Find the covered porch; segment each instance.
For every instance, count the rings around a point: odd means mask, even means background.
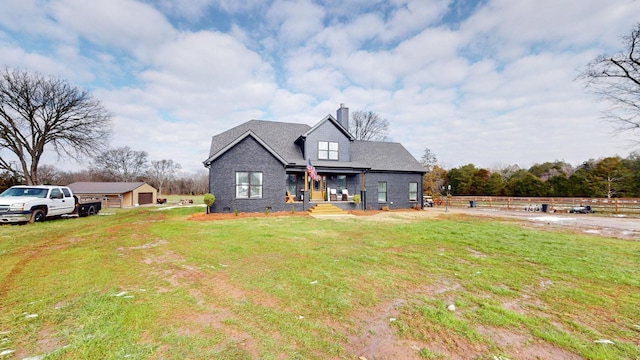
[[[291,203],[331,203],[346,210],[352,210],[356,208],[352,198],[357,193],[363,200],[364,182],[365,170],[325,169],[318,169],[316,178],[314,179],[305,171],[297,171],[287,172],[286,187],[286,196],[285,201]]]

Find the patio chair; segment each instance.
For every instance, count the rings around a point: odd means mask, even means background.
[[[337,201],[337,196],[336,189],[332,188],[330,190],[330,201]]]
[[[289,191],[286,191],[286,203],[294,203],[295,199],[295,196],[291,195]]]

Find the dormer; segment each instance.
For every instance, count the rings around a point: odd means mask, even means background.
[[[328,165],[333,162],[351,162],[351,144],[355,139],[342,124],[348,124],[348,109],[342,105],[337,113],[338,117],[342,119],[342,123],[331,115],[328,115],[308,131],[301,136],[304,145],[304,155],[305,159],[310,159],[315,162],[320,161]]]

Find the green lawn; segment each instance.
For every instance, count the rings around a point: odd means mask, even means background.
[[[443,359],[547,358],[640,359],[640,243],[586,235],[528,229],[515,224],[451,215],[435,219],[374,221],[367,216],[334,221],[299,217],[240,218],[216,221],[190,221],[189,216],[203,208],[180,208],[162,211],[146,208],[106,211],[108,215],[77,219],[59,219],[29,226],[0,226],[0,360],[40,356],[50,359],[326,359],[387,358],[389,348],[406,358]]]

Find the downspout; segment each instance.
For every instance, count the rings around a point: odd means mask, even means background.
[[[366,202],[366,194],[365,179],[366,169],[362,171],[361,180],[361,198],[362,202],[363,210],[366,210],[367,207]]]

